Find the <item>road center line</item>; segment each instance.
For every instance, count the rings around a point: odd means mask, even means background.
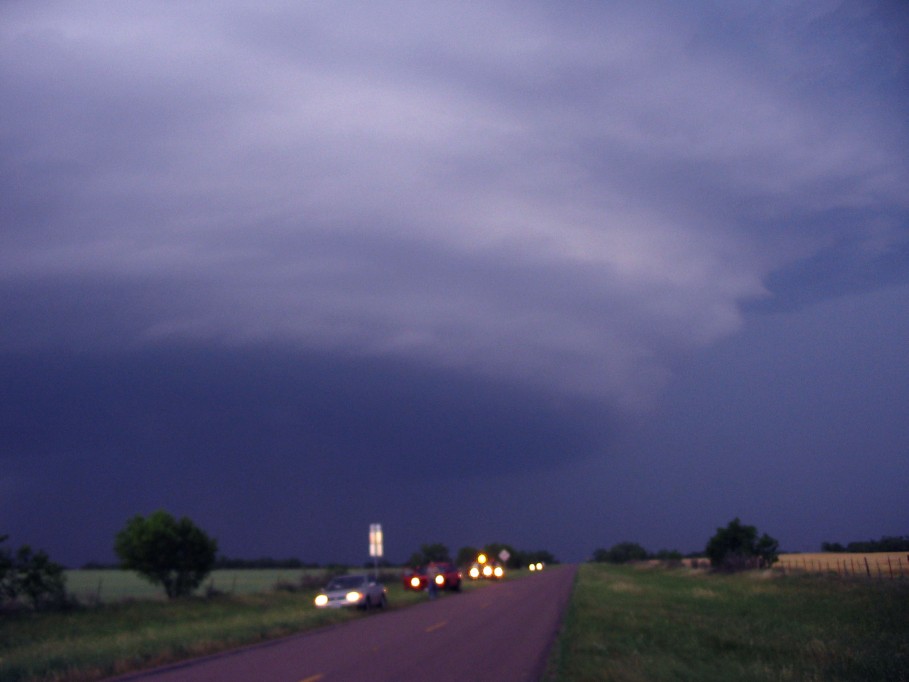
[[[428,627],[425,631],[428,633],[439,629],[447,625],[447,621],[442,621],[440,622]]]
[[[301,682],[316,682],[324,677],[324,675],[322,674],[316,674],[303,679]]]

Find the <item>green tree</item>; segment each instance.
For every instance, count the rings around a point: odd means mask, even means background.
[[[614,563],[618,564],[645,560],[649,558],[647,550],[637,543],[625,541],[612,546],[610,549],[596,549],[593,555],[593,561],[597,562]]]
[[[415,567],[424,565],[431,562],[450,562],[451,558],[449,550],[447,546],[441,543],[435,543],[433,544],[423,544],[418,552],[411,555],[408,565]]]
[[[0,548],[0,602],[13,601],[24,595],[34,609],[64,605],[66,600],[64,567],[50,560],[46,552],[40,550],[34,553],[29,545],[22,545],[14,555],[10,550]],[[7,541],[8,535],[0,535],[0,543]]]
[[[65,600],[65,578],[63,566],[52,561],[44,551],[33,552],[27,544],[19,548],[16,559],[18,575],[18,585],[20,592],[26,596],[35,609],[62,604]]]
[[[13,599],[17,595],[16,573],[12,555],[8,549],[0,547],[0,603]],[[8,539],[8,535],[0,535],[0,545]]]
[[[217,553],[217,541],[209,536],[186,517],[176,520],[167,512],[159,510],[145,518],[140,515],[134,516],[116,536],[115,549],[123,568],[137,572],[154,584],[162,585],[170,599],[189,595],[198,587],[213,568]]]
[[[508,558],[504,563],[506,567],[516,569],[522,567],[522,561],[521,552],[509,544],[498,542],[485,545],[482,551],[485,552],[489,558],[495,561],[500,561],[500,555],[503,550],[508,553]]]
[[[558,561],[552,553],[546,550],[536,550],[532,551],[520,551],[519,556],[520,562],[522,566],[526,566],[530,564],[539,562],[549,565],[553,565],[558,564]]]
[[[709,540],[705,552],[714,568],[731,571],[758,568],[768,568],[778,560],[779,542],[765,533],[759,537],[756,527],[742,524],[739,518],[735,518],[724,528],[718,528],[716,534]]]
[[[475,561],[480,550],[471,546],[464,546],[458,550],[456,562],[458,566],[467,566]]]

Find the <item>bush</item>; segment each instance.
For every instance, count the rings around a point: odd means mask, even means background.
[[[765,533],[759,539],[756,527],[741,524],[740,519],[736,518],[724,528],[718,528],[716,534],[709,540],[705,552],[713,568],[718,570],[735,571],[769,567],[778,560],[778,542]]]
[[[124,569],[135,571],[154,584],[162,584],[169,599],[191,595],[213,568],[217,552],[217,541],[209,537],[189,519],[184,517],[178,521],[165,511],[160,510],[145,518],[138,515],[129,520],[125,528],[116,536],[115,549]]]
[[[35,610],[66,605],[65,578],[63,566],[52,561],[44,551],[33,552],[30,546],[22,545],[14,556],[8,549],[0,549],[0,604],[9,604],[17,602],[23,596]],[[4,543],[9,536],[1,535],[0,543]]]

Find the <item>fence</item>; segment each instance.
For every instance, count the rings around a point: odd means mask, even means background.
[[[815,553],[781,554],[778,562],[774,564],[773,570],[785,573],[798,572],[837,575],[845,577],[858,577],[884,579],[898,579],[909,576],[909,554],[895,552],[889,553]],[[708,568],[710,564],[708,559],[685,559],[683,563],[688,567],[699,568]]]
[[[776,570],[833,574],[848,577],[862,577],[884,579],[895,579],[909,576],[909,554],[895,553],[816,553],[812,554],[783,554],[775,566]]]

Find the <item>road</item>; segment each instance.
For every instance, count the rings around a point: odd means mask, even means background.
[[[510,580],[459,594],[443,594],[440,598],[397,611],[373,613],[349,623],[117,679],[144,682],[248,682],[255,679],[272,682],[426,681],[440,682],[485,679],[507,682],[538,680],[544,672],[546,660],[569,599],[576,570],[574,566],[556,566],[520,579]]]

